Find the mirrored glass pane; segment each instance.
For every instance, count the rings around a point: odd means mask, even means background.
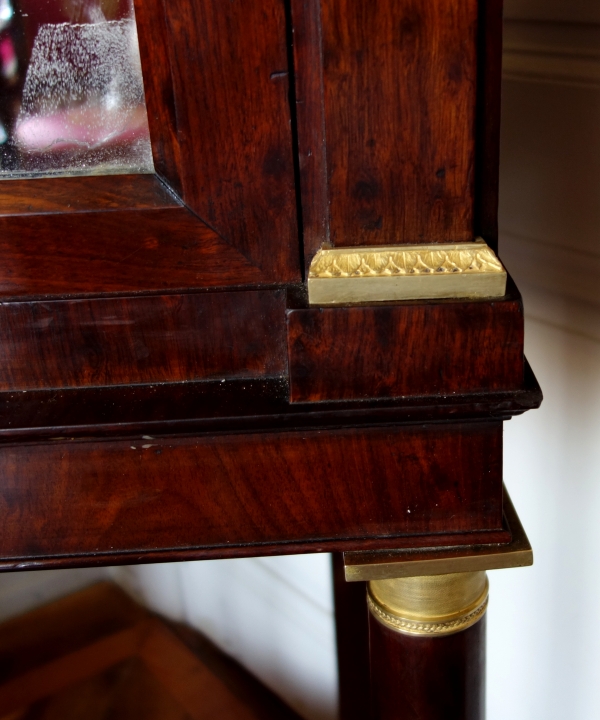
[[[0,177],[153,172],[153,167],[137,37],[132,0],[0,0]]]

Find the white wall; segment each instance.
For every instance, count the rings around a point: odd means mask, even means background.
[[[600,717],[600,628],[596,619],[600,598],[600,373],[600,24],[600,3],[595,0],[508,0],[506,16],[501,181],[501,256],[523,291],[526,311],[526,352],[546,395],[541,409],[512,420],[505,428],[505,480],[534,547],[534,568],[492,573],[488,644],[488,720],[589,720]]]
[[[600,508],[600,341],[530,318],[527,327],[527,352],[545,392],[543,410],[514,419],[506,426],[505,474],[508,486],[534,548],[534,568],[492,572],[488,640],[488,720],[538,720],[589,720],[600,717],[600,627],[596,621],[600,602],[600,524],[597,520]]]
[[[510,0],[507,7],[501,182],[501,255],[523,291],[526,313],[526,351],[545,393],[542,409],[512,420],[506,427],[505,474],[507,484],[533,544],[536,565],[531,569],[492,573],[488,661],[489,665],[488,720],[538,720],[589,720],[600,717],[600,630],[595,616],[600,605],[600,412],[600,97],[600,24],[600,2]]]
[[[593,0],[508,0],[503,120],[501,211],[501,256],[523,290],[526,306],[526,351],[545,393],[544,406],[506,424],[505,480],[534,546],[535,568],[491,573],[488,668],[488,720],[590,720],[600,717],[600,629],[595,612],[600,605],[600,396],[600,28],[600,2]],[[196,625],[255,672],[310,720],[334,720],[337,698],[331,587],[327,556],[296,557],[147,566],[109,570],[112,576],[158,611]],[[5,575],[0,578],[0,619],[95,580],[100,570]]]

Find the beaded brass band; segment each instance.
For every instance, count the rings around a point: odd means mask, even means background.
[[[473,625],[482,618],[487,608],[489,587],[486,572],[478,572],[404,578],[371,581],[368,585],[368,604],[370,612],[381,623],[398,632],[414,635],[436,636],[457,633]]]

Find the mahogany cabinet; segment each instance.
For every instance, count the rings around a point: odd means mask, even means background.
[[[541,403],[540,389],[523,355],[523,310],[519,291],[496,258],[500,72],[502,10],[500,0],[230,0],[134,0],[155,174],[8,179],[0,181],[0,490],[3,513],[0,566],[7,570],[330,551],[345,553],[346,578],[369,581],[374,718],[482,718],[483,569],[531,563],[531,551],[502,488],[502,422]],[[362,581],[344,586],[341,554],[336,558],[343,720],[366,716],[366,599]],[[438,579],[435,592],[457,605],[430,610],[437,619],[396,619],[386,584],[430,576]],[[314,300],[311,278],[328,282],[328,304]],[[423,674],[439,679],[439,696],[423,686]]]

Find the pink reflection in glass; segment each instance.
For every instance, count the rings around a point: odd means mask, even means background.
[[[0,62],[4,68],[3,42],[11,42],[18,70],[16,77],[3,82],[0,116],[6,138],[1,146],[2,175],[6,176],[135,172],[152,172],[153,168],[135,22],[131,0],[5,0],[0,0],[0,19],[2,15],[2,3],[15,2],[12,21],[0,30]]]

